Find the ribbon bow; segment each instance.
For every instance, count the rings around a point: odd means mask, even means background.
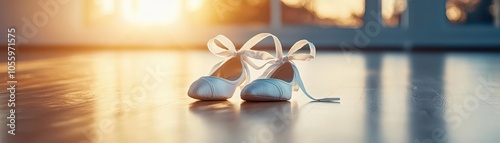
[[[247,42],[238,50],[236,50],[235,45],[226,37],[222,35],[218,35],[208,41],[207,45],[210,51],[217,56],[222,57],[228,58],[228,59],[236,56],[240,56],[241,60],[257,70],[263,68],[266,64],[259,66],[257,65],[248,58],[251,58],[261,60],[267,60],[274,59],[274,56],[264,51],[260,51],[252,50],[250,49],[263,39],[269,36],[269,33],[263,33],[257,35],[252,38]],[[248,83],[250,78],[250,72],[246,64],[243,64],[243,69],[246,72],[245,77],[246,78],[245,83]],[[210,72],[212,74],[226,61],[221,61],[214,66]],[[281,48],[281,44],[277,38],[273,35],[272,34],[276,46]],[[214,41],[219,41],[225,48],[218,46]]]
[[[316,52],[315,46],[310,42],[306,40],[300,40],[294,44],[288,52],[287,55],[283,55],[283,52],[281,47],[276,47],[276,57],[272,60],[267,63],[271,64],[270,68],[267,69],[261,77],[267,77],[278,67],[282,64],[286,62],[289,62],[294,63],[292,60],[308,61],[315,58]],[[306,45],[307,44],[308,44],[310,49],[310,53],[308,54],[301,53],[295,54],[296,52]],[[297,88],[293,89],[297,91]],[[295,69],[294,69],[294,70],[298,71]]]
[[[322,102],[332,102],[338,100],[340,100],[340,98],[324,98],[318,99],[311,96],[306,90],[301,78],[300,74],[298,70],[294,64],[293,60],[306,61],[308,61],[314,59],[316,54],[316,50],[314,44],[306,40],[300,40],[294,44],[287,53],[288,54],[284,55],[281,47],[276,47],[276,55],[275,59],[270,62],[272,64],[264,73],[261,77],[266,77],[270,76],[271,73],[284,63],[289,62],[293,64],[294,76],[296,80],[293,84],[293,90],[296,91],[300,88],[307,97],[315,101]],[[303,48],[306,44],[309,46],[309,51],[311,51],[307,54],[303,53],[298,53],[296,54],[297,51]]]
[[[209,41],[207,45],[210,51],[216,55],[222,57],[229,57],[240,56],[242,60],[249,65],[256,69],[262,69],[266,64],[272,64],[264,73],[261,77],[267,77],[275,70],[285,62],[290,62],[293,64],[293,60],[308,61],[315,58],[316,52],[315,46],[310,42],[306,40],[301,40],[295,43],[288,52],[287,55],[283,55],[281,44],[277,37],[269,33],[260,33],[253,37],[249,40],[237,51],[233,43],[226,37],[222,35],[219,35]],[[332,101],[339,100],[339,98],[327,98],[317,99],[311,96],[306,90],[304,86],[301,78],[297,68],[293,65],[294,73],[294,79],[295,77],[297,82],[293,83],[294,91],[296,91],[300,88],[307,97],[315,101],[324,102],[328,102]],[[263,51],[259,51],[251,50],[255,45],[267,37],[272,37],[274,41],[276,53],[276,58],[267,52]],[[294,54],[299,50],[307,44],[310,49],[310,54],[304,54],[302,53]],[[261,60],[269,60],[264,65],[259,66],[252,62],[249,58]],[[214,66],[211,71],[211,74],[222,65],[223,61]],[[243,69],[246,71],[246,78],[250,79],[248,68],[247,68],[245,64]],[[215,42],[216,39],[223,45],[228,49],[226,49],[218,46]],[[248,80],[245,81],[248,83]]]

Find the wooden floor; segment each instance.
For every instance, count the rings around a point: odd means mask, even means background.
[[[5,143],[183,143],[248,143],[271,142],[326,143],[338,142],[351,143],[500,143],[500,53],[408,53],[402,52],[380,53],[365,53],[319,52],[315,60],[308,62],[296,62],[306,87],[314,97],[341,97],[340,103],[327,103],[311,102],[302,92],[295,92],[290,102],[244,102],[239,97],[239,88],[230,100],[218,102],[205,102],[193,100],[186,95],[190,84],[199,77],[207,74],[213,65],[222,60],[207,51],[127,51],[111,52],[101,51],[76,53],[62,52],[22,52],[18,54],[16,110],[16,136],[7,135],[6,119],[3,115],[0,121],[5,124],[0,126],[0,142]],[[0,90],[2,104],[0,110],[4,116],[8,114],[6,104],[7,90]],[[1,70],[1,87],[7,87],[5,70]],[[2,58],[0,69],[6,69],[6,61]],[[252,78],[259,76],[260,71],[252,71]]]

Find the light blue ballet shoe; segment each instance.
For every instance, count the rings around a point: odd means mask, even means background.
[[[283,56],[283,54],[281,46],[276,46],[276,58],[267,63],[272,64],[264,73],[261,78],[254,81],[244,87],[241,92],[241,99],[248,101],[283,101],[290,100],[292,96],[292,91],[298,91],[299,87],[307,97],[315,101],[321,101],[328,102],[340,100],[340,98],[327,98],[317,99],[311,96],[306,90],[304,86],[298,70],[292,60],[296,60],[307,61],[314,59],[316,52],[315,48],[313,44],[306,40],[300,40],[293,45],[287,55]],[[309,45],[310,50],[310,54],[294,54],[305,45]]]

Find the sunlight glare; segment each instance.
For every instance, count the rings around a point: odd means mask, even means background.
[[[124,18],[129,21],[136,23],[147,23],[152,24],[157,23],[166,24],[175,22],[181,14],[181,4],[180,0],[142,0],[138,1],[126,0],[122,0],[122,10]]]
[[[318,17],[322,18],[339,19],[343,19],[350,18],[353,14],[356,15],[362,15],[364,11],[364,0],[316,0],[314,4],[315,12],[316,12]]]
[[[304,6],[304,4],[302,0],[282,0],[282,2],[289,6],[296,8],[299,8]]]
[[[405,0],[383,0],[381,1],[382,7],[382,17],[385,19],[389,19],[396,15],[403,13],[406,9],[407,1]]]
[[[200,9],[204,2],[204,0],[188,0],[188,10],[191,11],[196,11]]]
[[[98,4],[101,8],[102,12],[105,14],[111,14],[113,13],[114,5],[114,0],[94,0],[94,3]]]
[[[282,2],[289,6],[294,7],[304,7],[311,11],[314,11],[316,15],[320,18],[325,19],[346,19],[350,18],[354,15],[363,15],[364,11],[364,0],[314,0],[310,1],[309,5],[305,5],[304,1],[298,0],[282,0]]]
[[[447,8],[446,13],[447,16],[450,21],[454,22],[459,21],[462,16],[462,12],[461,11],[458,7],[454,6]]]

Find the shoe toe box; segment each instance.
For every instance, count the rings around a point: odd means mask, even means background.
[[[230,85],[232,84],[226,82],[221,79],[214,77],[203,77],[199,79],[192,83],[188,91],[188,95],[189,97],[201,100],[225,100],[231,97],[234,91],[234,87],[230,87],[236,85]]]
[[[287,96],[286,94],[291,92],[291,87],[288,92],[286,86],[280,85],[284,83],[282,83],[273,81],[274,80],[266,80],[262,79],[264,80],[257,80],[249,84],[242,89],[241,96],[242,99],[248,101],[282,101],[289,100],[291,96]]]

